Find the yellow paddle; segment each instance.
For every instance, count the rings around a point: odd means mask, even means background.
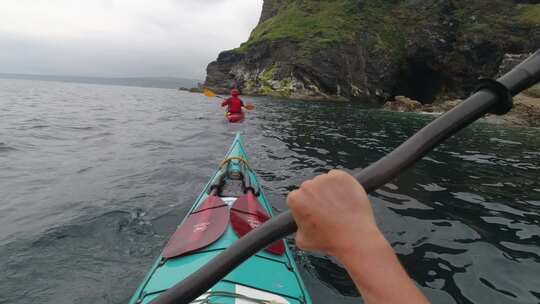
[[[203,90],[203,94],[208,97],[215,97],[221,99],[226,99],[223,97],[218,95],[214,92],[211,90],[207,88],[204,88]],[[251,104],[245,104],[244,107],[247,110],[253,110],[255,109],[255,105],[250,103]]]
[[[217,95],[216,94],[216,93],[211,90],[207,88],[204,88],[203,90],[203,94],[208,97],[216,97],[221,99],[225,99],[224,97]]]

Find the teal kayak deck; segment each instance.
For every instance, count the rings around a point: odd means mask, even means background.
[[[203,303],[224,303],[228,304],[253,303],[262,303],[251,301],[247,298],[270,301],[274,301],[270,303],[311,303],[311,300],[299,274],[290,250],[286,248],[284,255],[277,255],[263,251],[252,257],[242,264],[212,288],[207,295],[211,295],[210,300]],[[229,223],[224,234],[214,243],[209,246],[188,254],[162,262],[162,256],[160,256],[130,301],[131,304],[142,303],[149,303],[158,296],[193,273],[232,244],[239,238]],[[225,158],[240,158],[249,161],[243,142],[242,136],[237,134],[231,147]],[[190,213],[203,203],[208,196],[209,188],[224,169],[219,169],[204,188],[190,211]],[[258,198],[260,203],[271,216],[273,211],[262,190]],[[260,183],[254,171],[248,168],[247,172],[253,186],[260,189]],[[230,206],[234,202],[235,197],[222,198]],[[231,163],[232,167],[240,165],[240,161],[232,159]]]

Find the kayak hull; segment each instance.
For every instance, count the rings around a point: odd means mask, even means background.
[[[229,122],[232,123],[238,123],[243,122],[244,118],[245,120],[245,115],[242,111],[242,113],[227,113],[226,117]]]
[[[211,303],[240,304],[253,302],[246,301],[246,297],[251,299],[271,301],[282,304],[308,304],[312,303],[308,292],[302,280],[292,254],[285,245],[284,251],[278,252],[267,249],[259,252],[242,264],[213,287],[201,298],[208,297],[212,299]],[[131,299],[130,304],[140,304],[149,303],[161,294],[190,275],[238,240],[240,234],[229,224],[224,232],[217,241],[205,247],[174,258],[164,259],[163,253],[157,260]],[[212,194],[213,185],[223,176],[235,176],[242,167],[242,175],[247,178],[251,188],[256,190],[256,200],[269,216],[273,215],[272,207],[263,193],[257,176],[250,166],[241,135],[237,134],[231,147],[225,158],[229,165],[219,169],[206,185],[194,204],[188,215],[196,214]],[[244,195],[232,186],[239,181],[227,181],[231,186],[227,186],[221,191],[220,198],[232,209],[238,198]],[[189,215],[182,222],[177,232],[182,229],[183,223],[189,222]],[[207,222],[214,223],[211,217]],[[170,242],[175,238],[174,234]]]

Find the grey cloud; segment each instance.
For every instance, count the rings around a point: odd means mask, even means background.
[[[101,76],[187,76],[201,79],[204,75],[204,68],[210,59],[216,56],[216,50],[210,48],[198,50],[182,49],[178,47],[169,49],[158,45],[150,47],[124,45],[104,40],[79,41],[67,43],[47,40],[34,39],[13,39],[0,34],[0,49],[10,51],[0,54],[0,68],[1,72],[48,74],[59,74]]]
[[[161,7],[152,12],[152,1],[147,1],[149,9],[145,10],[144,1],[137,1],[141,7],[136,9],[130,8],[127,1],[102,1],[100,9],[108,9],[112,6],[114,12],[123,11],[130,16],[123,15],[118,27],[104,28],[97,19],[95,28],[99,30],[80,30],[73,33],[52,35],[47,32],[47,23],[35,28],[35,33],[13,30],[13,27],[2,26],[2,4],[0,4],[0,72],[84,75],[91,76],[172,76],[204,78],[206,65],[217,57],[219,51],[235,47],[245,41],[258,19],[263,0],[173,0],[171,7]],[[51,11],[56,8],[51,3]],[[122,27],[123,23],[131,25]]]

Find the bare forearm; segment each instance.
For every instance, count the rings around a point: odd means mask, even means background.
[[[353,245],[346,251],[336,254],[336,256],[345,266],[350,275],[361,292],[364,299],[368,304],[384,304],[388,303],[419,304],[430,303],[428,301],[410,278],[400,263],[394,251],[381,233],[375,233],[369,240],[363,239],[353,240]]]
[[[291,210],[299,229],[295,239],[297,244],[302,250],[320,251],[334,256],[344,264],[368,304],[392,304],[396,303],[411,304],[424,304],[429,303],[409,277],[399,262],[392,248],[388,243],[378,228],[370,202],[364,189],[354,177],[342,171],[334,170],[303,183],[298,190],[293,191],[289,194],[287,203]]]

